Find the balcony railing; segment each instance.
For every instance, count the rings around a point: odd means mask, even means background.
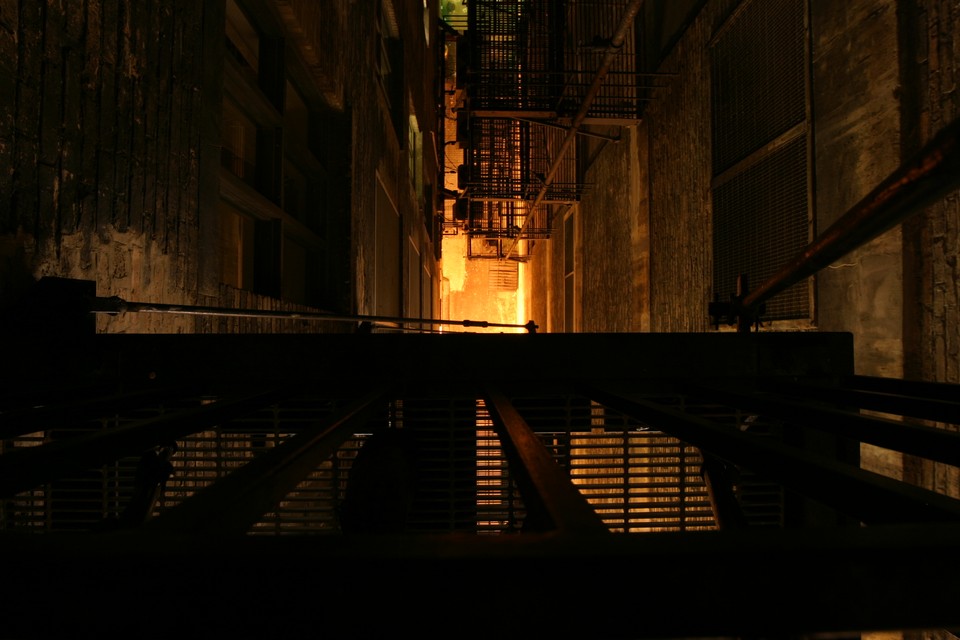
[[[956,625],[956,583],[960,501],[859,467],[861,442],[957,466],[959,433],[932,425],[960,423],[956,387],[853,376],[851,336],[831,333],[601,334],[372,334],[325,335],[98,335],[11,343],[7,351],[19,365],[4,371],[0,468],[4,559],[3,597],[16,614],[5,623],[13,631],[64,631],[63,610],[83,617],[109,607],[99,622],[107,632],[146,623],[141,599],[175,615],[148,623],[167,630],[186,617],[240,632],[302,631],[330,616],[385,633],[392,617],[370,617],[368,607],[415,619],[430,634],[475,614],[479,628],[650,637],[931,627]],[[509,612],[492,601],[520,603],[541,613]],[[268,621],[259,614],[282,604],[285,617]],[[734,601],[752,603],[747,618]],[[798,588],[804,599],[785,597]]]

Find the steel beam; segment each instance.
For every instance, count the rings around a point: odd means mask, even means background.
[[[527,513],[524,523],[524,530],[545,531],[556,529],[566,532],[585,533],[604,533],[607,528],[586,499],[572,483],[569,477],[549,454],[543,444],[505,395],[497,388],[488,388],[486,394],[487,406],[510,465],[511,476],[518,485]]]
[[[272,509],[312,471],[336,452],[340,445],[364,425],[374,411],[385,406],[381,402],[385,396],[384,389],[377,389],[363,396],[312,428],[301,432],[210,486],[196,494],[177,507],[146,524],[150,530],[169,532],[242,535],[266,513]]]

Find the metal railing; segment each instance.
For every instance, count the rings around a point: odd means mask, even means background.
[[[147,624],[167,631],[186,616],[238,632],[265,631],[263,611],[283,602],[282,628],[300,632],[322,617],[383,631],[396,625],[366,609],[410,615],[427,601],[441,610],[417,621],[430,634],[473,614],[494,628],[586,633],[603,619],[600,635],[665,637],[894,628],[948,628],[957,624],[960,500],[860,469],[857,455],[861,441],[954,464],[960,433],[912,427],[911,417],[960,423],[956,385],[919,385],[852,376],[852,342],[846,333],[371,335],[97,335],[71,343],[7,342],[7,351],[21,367],[4,371],[0,396],[3,576],[0,594],[11,608],[7,630],[57,635],[106,601],[112,609],[97,621],[107,632]],[[64,491],[70,478],[104,466],[106,500],[85,531],[55,531],[59,515],[77,515]],[[373,513],[395,513],[387,534],[364,528],[343,532],[338,523],[345,502],[358,499],[361,457],[390,496],[366,486]],[[372,448],[383,433],[416,435],[418,453],[408,460],[404,449]],[[136,494],[161,496],[140,522],[120,516]],[[167,471],[150,476],[139,464],[175,440]],[[499,607],[476,606],[492,600],[532,603],[540,615],[505,616]],[[143,618],[142,597],[175,616]],[[701,588],[703,575],[720,576],[730,593]],[[902,419],[863,416],[861,409],[898,414]],[[570,579],[586,571],[605,588]],[[68,370],[74,385],[48,383]],[[733,601],[755,604],[747,619]],[[69,389],[91,389],[85,405]],[[60,402],[84,407],[74,417]],[[22,533],[13,526],[21,516],[29,520]],[[417,589],[397,588],[415,575]],[[782,598],[797,587],[805,598]],[[52,609],[81,616],[44,615]],[[94,504],[88,486],[81,500]]]

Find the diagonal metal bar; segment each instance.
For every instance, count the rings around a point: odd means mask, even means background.
[[[0,458],[0,497],[9,497],[43,483],[59,479],[71,472],[97,467],[128,455],[138,455],[147,449],[248,414],[299,392],[299,386],[291,384],[278,388],[233,398],[222,399],[191,409],[178,411],[92,434],[57,441],[35,447],[24,448],[5,453]]]
[[[585,395],[593,399],[701,449],[704,455],[713,455],[772,479],[797,492],[856,518],[867,524],[885,524],[928,521],[960,522],[960,501],[952,498],[779,443],[727,429],[711,421],[651,402],[626,396],[608,389],[596,387],[585,390]]]
[[[196,494],[177,507],[147,524],[147,528],[154,531],[213,534],[243,534],[267,512],[273,508],[311,472],[334,454],[339,446],[365,424],[373,412],[383,407],[385,389],[376,389],[348,405],[325,420],[287,440],[277,447],[253,460],[221,480]]]
[[[842,257],[900,223],[910,215],[920,211],[960,187],[960,118],[945,127],[911,159],[900,166],[776,273],[744,297],[741,304],[744,309],[754,309],[777,294],[826,267]]]
[[[844,410],[816,405],[797,397],[703,387],[692,387],[691,391],[697,395],[738,408],[756,412],[794,424],[832,433],[844,437],[905,453],[953,465],[960,466],[960,433],[859,414]],[[801,398],[813,398],[818,396],[806,393],[807,387],[798,387]],[[845,397],[824,393],[823,399],[839,400]]]
[[[485,400],[509,462],[511,474],[519,488],[528,514],[523,528],[543,531],[555,529],[570,533],[603,533],[609,531],[587,500],[571,482],[568,476],[548,453],[543,444],[505,395],[498,389],[488,387]]]
[[[701,474],[708,493],[715,521],[719,529],[741,529],[747,526],[746,517],[735,494],[733,480],[725,463],[711,456],[704,456]]]

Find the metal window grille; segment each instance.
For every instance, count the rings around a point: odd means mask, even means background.
[[[806,4],[803,0],[745,1],[716,35],[712,48],[714,256],[714,298],[724,301],[737,291],[737,277],[743,274],[756,285],[775,273],[778,268],[803,249],[812,236],[808,185],[809,163],[807,115],[807,83]],[[765,320],[802,319],[811,317],[810,284],[806,281],[773,298],[767,305]]]
[[[724,294],[724,299],[734,292],[738,274],[747,274],[753,284],[757,284],[774,275],[787,260],[802,251],[808,242],[807,151],[805,138],[801,137],[779,149],[741,174],[713,190],[714,220],[714,291]],[[773,320],[780,319],[805,318],[810,316],[809,284],[801,281],[767,302],[764,318]]]

